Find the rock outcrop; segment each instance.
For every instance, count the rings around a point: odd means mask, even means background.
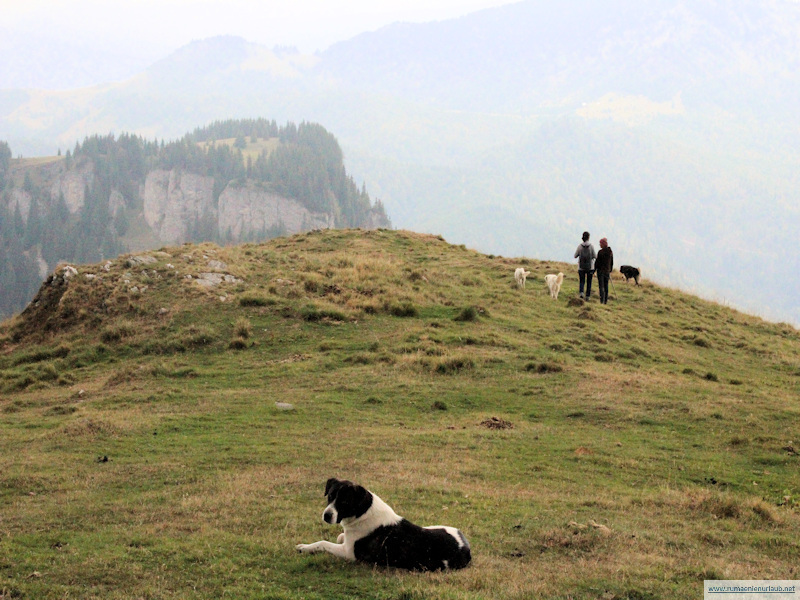
[[[191,228],[207,215],[212,215],[216,212],[213,203],[214,178],[174,170],[169,171],[161,170],[151,171],[147,176],[142,193],[144,205],[144,218],[158,239],[165,244],[177,244],[186,241]]]
[[[159,240],[166,244],[178,244],[188,240],[193,229],[202,223],[216,224],[216,231],[220,236],[236,241],[247,239],[268,232],[292,234],[308,230],[334,227],[334,216],[322,213],[312,213],[296,201],[280,196],[260,185],[252,182],[228,185],[215,203],[214,198],[214,178],[177,171],[156,170],[149,173],[142,191],[145,220]]]
[[[263,232],[278,231],[292,234],[313,229],[325,229],[334,227],[334,215],[311,212],[297,202],[280,196],[265,189],[257,184],[248,182],[244,185],[229,185],[220,196],[218,210],[218,232],[220,236],[229,236],[235,240],[248,239]]]
[[[215,177],[200,175],[178,169],[149,171],[138,191],[142,204],[142,216],[152,233],[152,240],[165,245],[173,245],[216,235],[221,239],[237,242],[281,235],[289,235],[309,230],[334,228],[337,224],[335,214],[311,212],[298,201],[279,195],[267,185],[252,181],[232,182],[215,198]],[[38,178],[45,182],[45,189],[51,203],[55,203],[62,195],[70,214],[77,214],[86,204],[86,192],[96,184],[96,175],[92,161],[79,161],[73,168],[66,168],[62,160],[47,165],[39,170]],[[27,223],[32,202],[31,194],[18,186],[2,198],[10,210],[19,209],[23,223]],[[114,218],[137,204],[138,199],[124,197],[120,191],[112,189],[108,201],[109,215]],[[386,223],[376,213],[360,226],[370,229],[384,227]],[[135,219],[138,215],[129,213],[126,218]]]
[[[61,171],[56,175],[50,188],[50,196],[53,201],[57,201],[61,194],[63,194],[68,210],[73,214],[79,211],[85,205],[85,192],[87,187],[91,187],[94,181],[94,169],[90,162],[84,162],[78,168]]]

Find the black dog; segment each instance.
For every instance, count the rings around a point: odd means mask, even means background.
[[[338,536],[337,543],[326,541],[297,545],[297,550],[304,553],[325,551],[343,559],[359,561],[375,565],[421,571],[430,571],[465,568],[471,561],[470,545],[459,529],[442,526],[420,527],[399,516],[376,495],[365,488],[349,481],[330,478],[326,484],[327,506],[323,513],[323,521],[330,524],[340,523],[345,531]]]
[[[632,277],[635,281],[636,285],[640,285],[639,284],[640,269],[632,266],[624,265],[620,267],[620,273],[625,277],[626,283]]]

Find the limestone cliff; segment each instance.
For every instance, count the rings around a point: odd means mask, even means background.
[[[142,192],[144,218],[157,238],[165,244],[177,244],[186,241],[191,227],[202,219],[206,215],[213,215],[215,211],[213,200],[214,178],[174,170],[169,171],[157,170],[148,173]]]
[[[319,213],[312,213],[295,201],[275,194],[256,184],[248,182],[244,185],[230,184],[220,196],[218,210],[218,232],[221,237],[229,236],[235,240],[247,239],[266,231],[280,231],[291,234],[314,229],[334,228],[334,215]]]
[[[141,215],[158,243],[168,245],[184,243],[200,223],[211,224],[214,234],[234,242],[262,236],[266,233],[292,234],[314,229],[335,228],[335,215],[312,212],[293,199],[284,197],[255,182],[231,183],[222,192],[216,202],[214,198],[214,178],[174,169],[150,171],[139,189],[142,210]],[[73,216],[82,209],[86,201],[85,192],[94,184],[95,175],[91,162],[66,170],[62,162],[39,171],[39,176],[46,184],[46,204],[54,205],[62,194],[68,209]],[[4,199],[8,209],[19,208],[24,224],[28,221],[32,198],[30,193],[21,188],[9,190]],[[130,218],[137,218],[130,210],[139,203],[137,199],[126,198],[117,190],[112,190],[108,199],[109,214],[115,218],[121,211],[128,210]],[[369,229],[385,226],[380,220],[373,219],[363,225]]]
[[[83,206],[85,202],[85,190],[93,185],[94,181],[94,170],[93,165],[89,160],[81,163],[76,167],[71,169],[56,170],[52,170],[54,176],[50,188],[50,195],[53,201],[57,200],[62,193],[68,209],[73,214],[79,211]]]
[[[311,212],[294,200],[280,196],[255,183],[229,184],[220,195],[218,202],[214,203],[214,179],[185,172],[157,170],[149,173],[142,190],[144,218],[158,239],[165,244],[177,244],[187,241],[193,229],[201,222],[216,223],[216,233],[233,241],[249,239],[265,232],[275,231],[290,234],[308,230],[334,227],[334,215]]]

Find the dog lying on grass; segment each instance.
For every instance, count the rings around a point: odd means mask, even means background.
[[[327,481],[325,492],[329,504],[323,512],[323,521],[331,524],[340,523],[344,531],[339,535],[335,544],[324,540],[309,544],[299,544],[295,547],[300,553],[328,552],[342,559],[363,562],[384,567],[392,567],[418,571],[432,571],[464,568],[471,562],[471,552],[469,544],[462,532],[455,528],[443,526],[420,527],[397,515],[385,502],[365,488],[349,481],[332,478]]]

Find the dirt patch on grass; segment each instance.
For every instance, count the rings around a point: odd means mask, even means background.
[[[83,418],[71,422],[51,433],[48,437],[55,439],[65,437],[73,439],[76,438],[82,438],[91,439],[117,436],[120,432],[119,428],[107,422],[89,418]]]
[[[491,417],[481,422],[480,425],[488,429],[497,430],[501,430],[512,429],[514,426],[512,422],[496,417]]]

